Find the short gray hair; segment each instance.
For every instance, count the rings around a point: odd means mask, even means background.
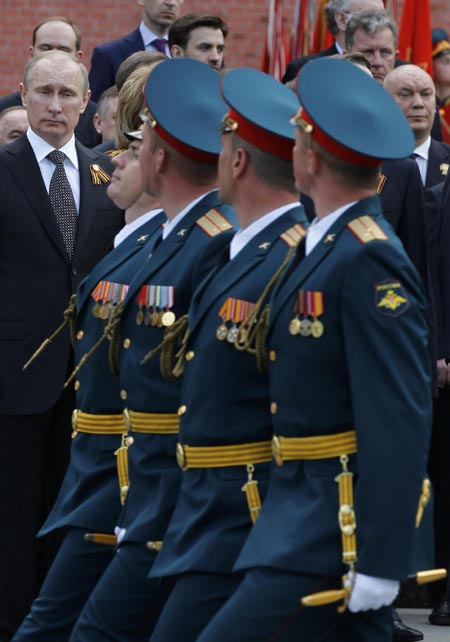
[[[387,28],[392,31],[394,38],[394,46],[397,47],[398,35],[397,25],[393,19],[388,15],[386,13],[374,11],[366,11],[356,15],[350,19],[347,25],[345,35],[345,45],[347,50],[351,50],[354,44],[355,38],[355,32],[360,29],[364,31],[368,35],[372,35]]]
[[[350,11],[351,9],[351,0],[329,0],[324,9],[327,26],[327,28],[333,35],[337,35],[340,32],[335,19],[335,15],[337,12]]]
[[[88,73],[84,64],[75,56],[59,50],[50,50],[38,54],[32,57],[28,62],[25,69],[23,79],[23,86],[27,89],[32,75],[35,68],[43,58],[59,58],[62,60],[69,60],[78,66],[81,78],[81,85],[83,96],[86,94],[89,89]]]

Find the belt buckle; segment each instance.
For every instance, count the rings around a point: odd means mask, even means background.
[[[71,436],[73,440],[76,437],[78,433],[77,429],[78,417],[79,410],[78,409],[74,409],[72,413],[71,422],[72,430],[72,434]]]
[[[125,427],[127,431],[131,430],[131,421],[129,412],[128,408],[124,408],[123,413],[123,419]]]
[[[275,461],[278,466],[282,466],[284,462],[282,457],[281,450],[281,445],[280,440],[278,436],[274,435],[272,438],[272,445],[271,443],[272,454]]]

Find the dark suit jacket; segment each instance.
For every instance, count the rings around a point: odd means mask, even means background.
[[[429,153],[428,166],[425,187],[429,188],[441,182],[445,181],[445,178],[450,165],[450,145],[443,142],[437,141],[432,138]]]
[[[337,49],[335,43],[329,48],[314,54],[310,54],[293,60],[288,63],[282,80],[283,84],[288,82],[296,77],[298,72],[303,65],[308,62],[316,58],[321,57],[331,56],[339,53]]]
[[[80,211],[74,258],[70,264],[35,156],[27,138],[23,136],[12,144],[4,146],[0,151],[0,292],[2,304],[0,327],[0,414],[34,414],[43,412],[50,408],[60,396],[67,369],[70,350],[67,330],[60,333],[44,353],[23,373],[21,368],[39,346],[61,323],[61,315],[81,279],[85,277],[111,247],[115,235],[123,224],[123,212],[117,209],[106,194],[107,184],[93,185],[89,165],[98,163],[110,174],[112,169],[109,159],[88,149],[77,143],[80,181]]]
[[[97,101],[103,91],[115,84],[115,76],[118,68],[122,62],[132,54],[145,48],[139,28],[136,28],[133,32],[121,38],[100,45],[94,48],[91,59],[91,67],[89,75],[89,81],[93,100]]]
[[[75,129],[75,135],[78,141],[88,148],[93,148],[101,142],[101,137],[95,129],[93,121],[96,110],[96,103],[90,100],[85,110],[81,115],[77,126]],[[6,96],[0,97],[0,112],[9,107],[22,105],[20,92],[15,92]]]

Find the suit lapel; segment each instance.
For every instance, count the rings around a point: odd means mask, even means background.
[[[66,249],[63,242],[62,238],[37,161],[31,146],[26,136],[23,136],[7,150],[11,157],[11,161],[9,165],[10,170],[15,178],[21,193],[27,200],[31,208],[37,216],[52,242],[66,261],[69,261]]]
[[[442,144],[440,144],[432,139],[430,144],[429,155],[426,179],[426,188],[430,187],[444,180],[450,163],[450,153],[448,148]]]

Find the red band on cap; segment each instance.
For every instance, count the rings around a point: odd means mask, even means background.
[[[382,161],[382,159],[367,156],[351,149],[341,144],[332,138],[321,129],[318,126],[311,118],[304,108],[302,110],[302,117],[305,122],[313,126],[313,130],[310,135],[316,142],[328,151],[344,161],[369,167],[377,167]]]
[[[292,160],[292,152],[294,145],[294,140],[289,139],[262,128],[247,120],[240,114],[235,111],[232,107],[228,114],[230,118],[238,123],[237,135],[241,137],[257,147],[269,153],[287,160]]]
[[[192,147],[173,137],[158,123],[154,126],[154,131],[166,142],[177,151],[183,155],[195,161],[207,164],[213,164],[217,163],[219,154],[215,154],[203,151]]]

